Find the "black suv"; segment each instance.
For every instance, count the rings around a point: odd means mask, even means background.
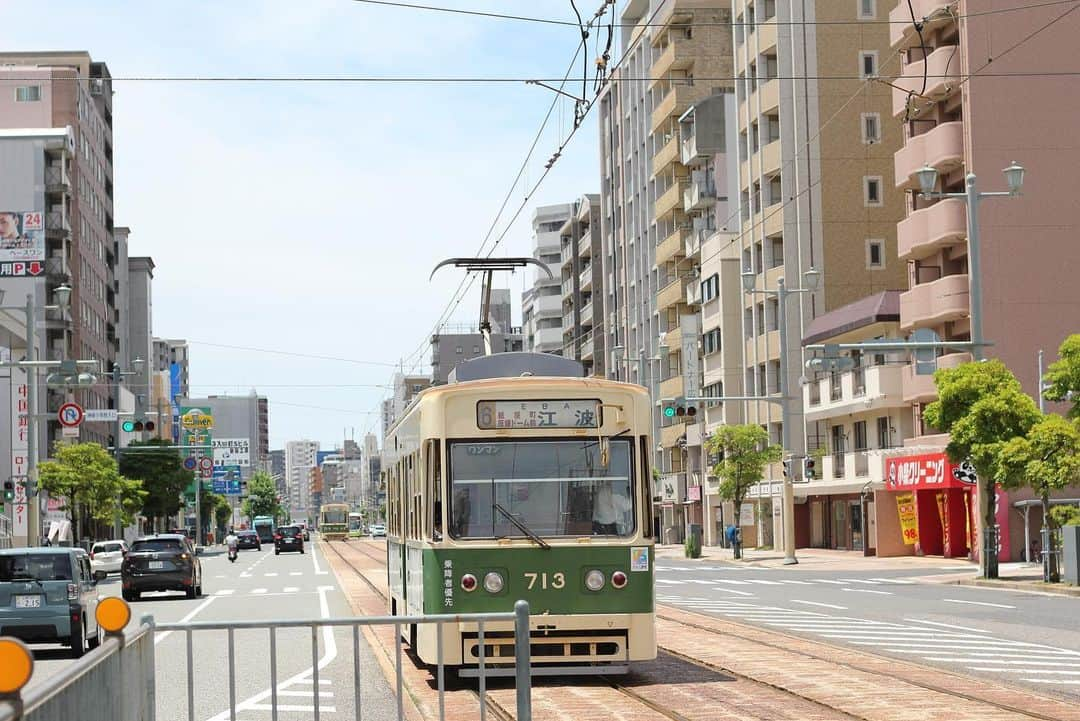
[[[149,591],[184,591],[189,598],[195,598],[202,594],[202,572],[201,565],[188,538],[178,534],[159,534],[154,536],[141,538],[133,542],[121,568],[122,596],[127,601],[139,600],[141,593]]]
[[[302,555],[304,552],[304,542],[302,529],[297,526],[291,525],[276,528],[274,535],[275,555],[279,554],[283,551],[299,551]]]

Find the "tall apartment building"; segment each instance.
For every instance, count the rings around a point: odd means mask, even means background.
[[[532,220],[533,235],[532,244],[532,257],[543,263],[550,272],[550,276],[542,271],[533,269],[533,284],[523,297],[523,332],[525,336],[525,350],[563,355],[563,322],[560,231],[574,213],[573,203],[536,207]]]
[[[152,321],[153,310],[152,297],[152,287],[154,263],[151,257],[127,257],[122,282],[118,276],[117,282],[122,290],[122,301],[120,305],[120,326],[125,336],[126,346],[121,348],[118,357],[126,370],[135,373],[126,379],[126,384],[130,386],[135,394],[137,411],[156,411],[150,395],[151,379],[154,372]],[[124,246],[128,229],[124,228]],[[118,237],[117,246],[121,245]]]
[[[573,212],[559,230],[561,262],[560,270],[563,344],[561,354],[582,362],[586,376],[605,376],[603,289],[602,239],[599,216],[599,196],[587,194],[572,203]]]
[[[431,338],[431,358],[432,374],[431,385],[445,385],[451,371],[461,363],[485,353],[483,337],[475,326],[453,326],[445,323]],[[522,328],[513,326],[511,319],[511,291],[507,289],[492,289],[489,319],[492,326],[492,352],[515,352],[524,350],[524,339]]]
[[[45,226],[52,272],[68,276],[72,289],[70,334],[55,335],[53,341],[64,345],[50,345],[48,352],[53,357],[98,359],[110,367],[118,352],[119,322],[116,300],[115,256],[113,212],[112,87],[106,63],[93,61],[87,52],[0,52],[0,84],[8,91],[0,94],[0,128],[72,128],[74,135],[74,151],[54,166],[46,189]],[[87,408],[117,407],[107,383],[76,391],[75,398]],[[82,429],[82,439],[105,443],[107,434],[102,423]],[[54,320],[51,326],[65,325],[66,321]]]
[[[891,90],[875,78],[890,71],[888,10],[896,6],[896,0],[777,2],[772,0],[732,0],[739,143],[739,243],[743,267],[753,272],[757,289],[775,289],[781,277],[789,289],[801,288],[805,271],[814,268],[822,273],[819,289],[790,297],[786,311],[788,338],[803,338],[807,324],[818,316],[874,294],[904,287],[907,271],[896,259],[896,222],[903,216],[903,194],[891,184],[893,155],[902,145],[899,130],[887,121],[892,111]],[[782,372],[790,389],[797,389],[804,372],[799,342],[791,341],[787,358],[779,357],[777,296],[746,294],[742,296],[745,395],[776,395]],[[801,402],[791,415],[787,450],[797,454],[829,444],[825,430],[812,422],[806,427]],[[746,420],[766,426],[774,443],[782,440],[781,414],[777,403],[749,403]],[[777,463],[770,471],[765,494],[779,493],[783,471]],[[777,543],[782,541],[779,503],[771,504]]]
[[[395,373],[392,380],[393,387],[391,397],[384,400],[382,404],[382,434],[384,439],[389,429],[402,415],[412,401],[419,393],[433,384],[430,377],[422,375],[406,375],[399,373]]]
[[[285,475],[288,497],[288,507],[291,518],[298,519],[308,519],[311,502],[310,491],[311,470],[317,466],[318,442],[309,440],[287,441],[284,451]]]
[[[365,509],[377,508],[380,502],[378,497],[380,492],[381,481],[380,477],[381,469],[381,460],[378,439],[373,433],[367,433],[363,440],[363,464],[361,470],[361,504]]]
[[[982,286],[981,315],[984,339],[993,344],[983,355],[999,358],[1017,375],[1027,393],[1037,396],[1036,353],[1040,348],[1052,353],[1080,318],[1080,290],[1072,272],[1080,260],[1072,174],[1080,159],[1076,144],[1062,141],[1062,132],[1080,123],[1080,107],[1075,80],[1040,74],[1067,67],[1080,26],[1080,18],[1071,7],[1029,7],[1020,12],[993,12],[1016,6],[1003,0],[957,1],[912,0],[914,12],[921,24],[921,40],[904,2],[890,12],[890,50],[901,58],[890,108],[893,123],[904,141],[894,155],[895,173],[885,179],[907,195],[897,233],[899,260],[907,263],[909,288],[899,299],[899,327],[903,333],[929,328],[948,341],[971,339],[970,289],[976,281]],[[979,191],[1007,190],[1001,170],[1015,161],[1027,170],[1020,196],[986,201],[979,212],[981,271],[977,279],[971,275],[966,203],[961,199],[926,200],[918,192],[917,172],[926,165],[937,169],[939,191],[964,192],[966,174],[977,173]],[[936,397],[932,379],[908,366],[903,371],[902,396],[910,405],[914,437],[905,440],[906,454],[938,456],[947,439],[923,420],[923,408]],[[1000,520],[1002,560],[1016,560],[1024,549],[1022,521],[1008,514]],[[951,539],[965,538],[975,552],[983,514],[975,512],[970,535],[962,511],[958,517],[944,508]],[[939,519],[936,507],[921,498],[932,490],[917,488],[921,533],[931,533]],[[938,367],[952,367],[972,359],[968,352],[947,352],[938,359]],[[942,547],[928,536],[923,552],[964,555],[968,549]],[[1000,493],[997,504],[1004,509],[1023,494]],[[1028,530],[1036,533],[1043,520],[1037,511]]]
[[[185,396],[190,395],[190,360],[189,347],[186,340],[155,338],[153,340],[153,353],[155,368],[160,371],[169,371],[172,375],[172,383],[176,391],[176,395]]]

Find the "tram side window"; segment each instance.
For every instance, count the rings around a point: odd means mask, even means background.
[[[641,507],[644,511],[643,535],[647,538],[651,538],[653,534],[652,524],[649,520],[649,510],[652,506],[652,478],[648,439],[644,434],[640,438],[640,471],[639,475],[641,479],[640,488]]]
[[[439,440],[432,439],[426,442],[426,452],[425,467],[427,476],[426,497],[431,500],[428,511],[425,515],[425,536],[437,541],[442,540],[442,513],[441,462],[440,455],[441,445]]]

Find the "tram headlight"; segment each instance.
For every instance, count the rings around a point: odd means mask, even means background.
[[[611,577],[612,586],[617,589],[623,588],[627,585],[628,579],[627,575],[622,571],[615,571]]]
[[[467,592],[473,592],[477,587],[477,580],[475,576],[471,574],[464,574],[461,578],[460,584],[463,590]]]
[[[487,592],[493,594],[498,594],[504,589],[504,580],[501,574],[494,572],[488,572],[484,578],[484,587]]]
[[[585,584],[588,589],[595,592],[601,590],[605,584],[605,577],[602,571],[594,569],[588,572],[585,577]]]

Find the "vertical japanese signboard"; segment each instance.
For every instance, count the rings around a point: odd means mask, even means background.
[[[11,480],[14,481],[15,495],[11,516],[13,525],[13,535],[17,538],[26,536],[28,532],[28,507],[25,481],[28,471],[29,409],[27,373],[24,369],[13,367],[10,374],[11,462]]]
[[[918,528],[916,508],[914,493],[910,492],[896,494],[896,500],[900,526],[903,542],[907,545],[914,545],[918,540]]]

